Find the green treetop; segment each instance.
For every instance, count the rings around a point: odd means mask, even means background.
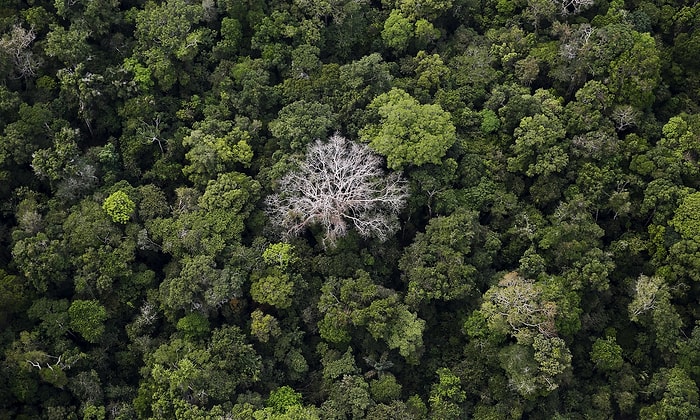
[[[406,92],[396,87],[390,91],[380,95],[373,100],[369,107],[380,115],[380,124],[370,124],[360,131],[361,139],[369,143],[374,150],[387,157],[387,166],[392,169],[400,169],[407,165],[413,165],[420,166],[427,163],[440,164],[443,157],[456,140],[456,130],[451,120],[450,114],[442,109],[439,104],[431,104],[423,105]]]
[[[112,219],[116,223],[126,224],[136,208],[135,204],[124,191],[119,190],[113,193],[108,197],[105,200],[102,207]]]

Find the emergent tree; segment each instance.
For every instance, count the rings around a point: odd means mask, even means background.
[[[299,163],[297,169],[290,172],[278,182],[279,193],[268,197],[267,203],[273,222],[285,229],[287,235],[297,235],[313,224],[324,228],[323,244],[332,246],[337,239],[345,235],[351,224],[362,237],[376,237],[383,241],[398,228],[396,215],[403,206],[407,195],[406,186],[398,172],[385,176],[381,166],[381,158],[374,154],[367,146],[350,141],[336,133],[326,142],[318,140],[308,147],[305,160]]]

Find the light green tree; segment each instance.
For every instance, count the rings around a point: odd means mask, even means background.
[[[700,192],[696,192],[685,197],[679,207],[677,208],[673,218],[669,223],[683,238],[700,241]]]
[[[136,206],[135,204],[125,192],[120,190],[113,193],[104,200],[102,207],[112,219],[115,223],[126,224],[135,210]]]
[[[429,397],[430,411],[430,419],[437,419],[460,418],[462,413],[461,405],[466,399],[466,395],[461,386],[461,380],[449,368],[441,368],[437,370],[438,382],[432,385]]]
[[[413,36],[414,26],[413,22],[402,14],[400,10],[393,9],[384,24],[383,30],[381,34],[385,44],[399,52],[403,51],[407,48],[412,37]]]
[[[272,408],[275,412],[284,413],[294,406],[302,406],[302,397],[301,393],[297,392],[292,388],[288,386],[283,386],[271,392],[266,403],[267,406]]]
[[[440,164],[443,157],[456,140],[456,130],[451,120],[450,114],[442,109],[438,104],[421,104],[404,90],[398,88],[394,89],[375,98],[368,108],[377,112],[380,118],[379,123],[369,124],[360,131],[362,141],[368,142],[371,148],[387,158],[387,166],[393,169],[400,169],[408,165],[420,166],[427,163]]]
[[[294,246],[288,243],[279,242],[281,243],[274,243],[267,246],[262,255],[263,259],[266,264],[277,266],[284,271],[290,264],[298,263],[299,259],[295,253]]]

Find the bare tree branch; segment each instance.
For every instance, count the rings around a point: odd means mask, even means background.
[[[4,52],[10,59],[14,66],[16,72],[20,78],[25,78],[35,76],[35,72],[39,65],[39,61],[34,57],[30,47],[36,36],[33,29],[26,30],[19,25],[14,25],[11,31],[0,39],[0,52]]]
[[[328,142],[317,141],[309,146],[305,160],[299,164],[299,168],[289,173],[280,180],[278,185],[280,193],[268,197],[267,203],[273,222],[284,228],[287,235],[297,235],[313,224],[325,228],[324,245],[333,245],[337,238],[344,236],[351,224],[363,237],[376,237],[383,241],[398,228],[396,215],[404,205],[407,195],[405,183],[397,172],[386,176],[381,168],[381,158],[374,154],[367,146],[349,141],[336,133]]]

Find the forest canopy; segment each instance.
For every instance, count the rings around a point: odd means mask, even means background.
[[[700,415],[700,4],[673,0],[32,0],[2,0],[0,8],[0,419],[575,419],[626,418],[691,419]]]

